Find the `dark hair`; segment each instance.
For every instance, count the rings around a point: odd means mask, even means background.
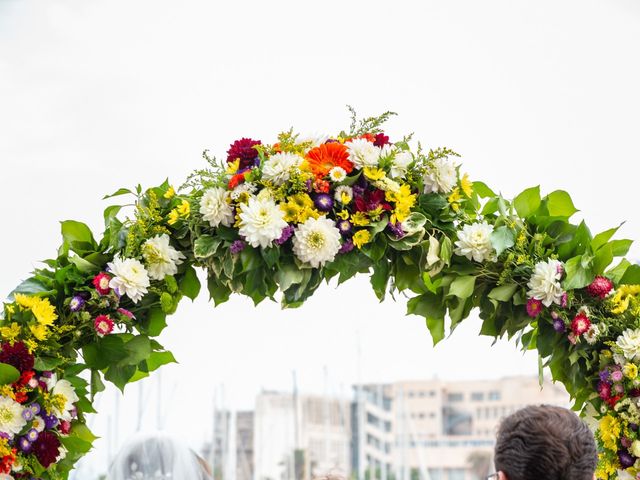
[[[495,449],[495,470],[504,472],[509,480],[592,480],[597,463],[597,452],[593,434],[584,422],[573,412],[564,408],[543,405],[526,407],[505,418],[499,427]]]

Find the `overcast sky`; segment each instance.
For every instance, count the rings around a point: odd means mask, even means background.
[[[426,146],[449,146],[463,154],[464,170],[508,196],[539,183],[544,191],[567,189],[595,232],[626,221],[620,236],[634,238],[640,231],[637,166],[640,159],[640,4],[637,0],[563,1],[464,0],[440,2],[248,1],[220,2],[0,0],[0,220],[1,291],[8,293],[41,259],[53,256],[59,243],[59,219],[78,219],[100,231],[104,195],[122,186],[156,185],[168,177],[178,185],[192,169],[204,166],[199,156],[204,147],[222,156],[232,141],[244,135],[270,143],[278,132],[291,126],[302,132],[336,132],[348,125],[347,103],[366,116],[392,109],[400,114],[387,127],[392,140],[412,131]],[[209,434],[209,407],[215,386],[224,384],[226,403],[247,408],[260,388],[291,389],[291,371],[297,369],[301,390],[347,394],[354,381],[388,381],[404,378],[490,378],[536,371],[536,356],[519,354],[511,343],[476,337],[480,324],[474,316],[435,349],[421,318],[404,316],[405,301],[377,303],[364,277],[336,289],[324,286],[302,309],[283,311],[268,302],[256,309],[242,297],[214,310],[204,294],[193,304],[186,300],[161,339],[181,363],[163,370],[163,426],[197,445]],[[120,433],[109,435],[114,450],[133,429],[139,387],[133,385],[120,403]],[[143,429],[156,427],[157,376],[145,382]],[[117,407],[112,389],[99,400],[103,415],[92,422],[99,435],[107,436],[108,413]],[[109,446],[101,439],[90,466],[101,469]],[[637,245],[631,257],[640,257]]]

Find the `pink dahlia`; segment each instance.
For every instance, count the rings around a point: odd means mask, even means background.
[[[239,171],[242,171],[253,166],[255,161],[258,156],[258,152],[254,147],[261,144],[261,141],[258,141],[247,138],[243,138],[236,141],[232,144],[227,152],[228,156],[226,162],[231,163],[239,159],[240,160]]]
[[[535,318],[541,313],[542,309],[542,301],[534,298],[530,298],[527,302],[526,307],[527,313],[530,317]]]
[[[596,276],[592,283],[587,287],[587,292],[593,297],[597,297],[603,300],[607,295],[613,288],[613,284],[610,280],[605,277],[601,276]]]
[[[579,336],[585,333],[590,329],[591,323],[589,319],[583,312],[577,314],[573,321],[572,320],[571,328],[574,335]]]
[[[112,277],[106,273],[102,272],[95,276],[92,283],[100,295],[106,295],[110,293],[111,289],[109,285],[111,278]]]
[[[96,332],[98,336],[102,337],[109,334],[113,331],[114,323],[107,315],[100,315],[94,320],[94,325]]]

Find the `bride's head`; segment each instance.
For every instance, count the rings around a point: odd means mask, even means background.
[[[165,434],[156,433],[152,434],[137,435],[126,443],[117,455],[110,468],[108,480],[206,480],[210,478],[203,468],[201,461],[197,455],[182,443]]]

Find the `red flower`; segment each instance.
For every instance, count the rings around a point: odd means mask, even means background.
[[[587,287],[587,292],[593,297],[598,297],[603,300],[607,295],[613,288],[613,284],[610,280],[605,277],[601,276],[596,276],[592,283]]]
[[[33,369],[34,363],[34,357],[28,350],[26,346],[23,342],[15,342],[12,346],[9,342],[1,344],[0,358],[0,362],[12,365],[22,373]]]
[[[228,186],[230,190],[234,189],[236,187],[240,184],[244,182],[245,178],[245,172],[237,174],[235,174],[229,181]]]
[[[10,454],[5,456],[0,459],[0,473],[9,474],[15,461],[16,457],[17,449],[12,449]]]
[[[324,180],[320,179],[316,179],[314,182],[313,187],[314,191],[318,193],[328,193],[330,189],[330,183]]]
[[[108,315],[99,315],[94,322],[94,326],[98,336],[102,337],[109,334],[113,331],[114,324],[113,320],[110,319]]]
[[[27,393],[23,391],[18,391],[16,392],[15,393],[15,401],[21,404],[25,403],[27,401],[28,397]]]
[[[95,276],[92,282],[94,286],[100,295],[106,295],[110,293],[111,289],[109,286],[109,283],[111,279],[110,275],[104,272],[102,272]]]
[[[572,320],[571,328],[573,332],[576,336],[582,335],[588,331],[591,325],[591,323],[586,314],[581,312],[577,314],[573,321]]]
[[[530,317],[535,318],[541,313],[542,309],[542,302],[539,300],[534,298],[530,298],[527,302],[526,307],[527,313]]]
[[[353,169],[353,164],[349,159],[348,150],[343,144],[337,143],[326,143],[310,150],[306,156],[307,163],[313,174],[320,178],[325,176],[335,167],[341,167],[348,175]]]
[[[384,210],[391,210],[392,208],[389,203],[384,202],[385,196],[385,192],[377,189],[372,191],[366,191],[361,195],[354,196],[356,211],[361,212],[366,212],[374,210],[381,206]]]
[[[35,376],[35,372],[31,370],[30,371],[26,371],[22,373],[20,379],[15,383],[19,386],[22,387],[27,385],[31,379]]]
[[[374,145],[378,147],[382,147],[388,144],[389,144],[389,137],[385,135],[383,134],[385,133],[379,133],[375,136]]]
[[[48,468],[51,464],[55,463],[58,456],[61,443],[56,435],[48,431],[42,431],[39,435],[37,440],[32,445],[32,449],[33,453],[44,468]]]
[[[239,170],[241,171],[253,167],[256,157],[258,157],[258,152],[254,147],[257,145],[261,145],[261,141],[258,141],[247,138],[243,138],[236,141],[232,144],[227,152],[228,156],[226,162],[231,163],[238,159],[240,160]]]
[[[58,429],[63,435],[67,435],[70,433],[71,429],[71,423],[65,420],[62,420],[59,425]]]
[[[602,381],[598,383],[598,388],[597,386],[598,393],[601,399],[606,400],[610,398],[611,394],[611,385],[606,382]]]
[[[617,395],[606,400],[605,401],[609,406],[609,407],[613,409],[619,400],[620,400],[625,396],[621,394],[619,395]]]

